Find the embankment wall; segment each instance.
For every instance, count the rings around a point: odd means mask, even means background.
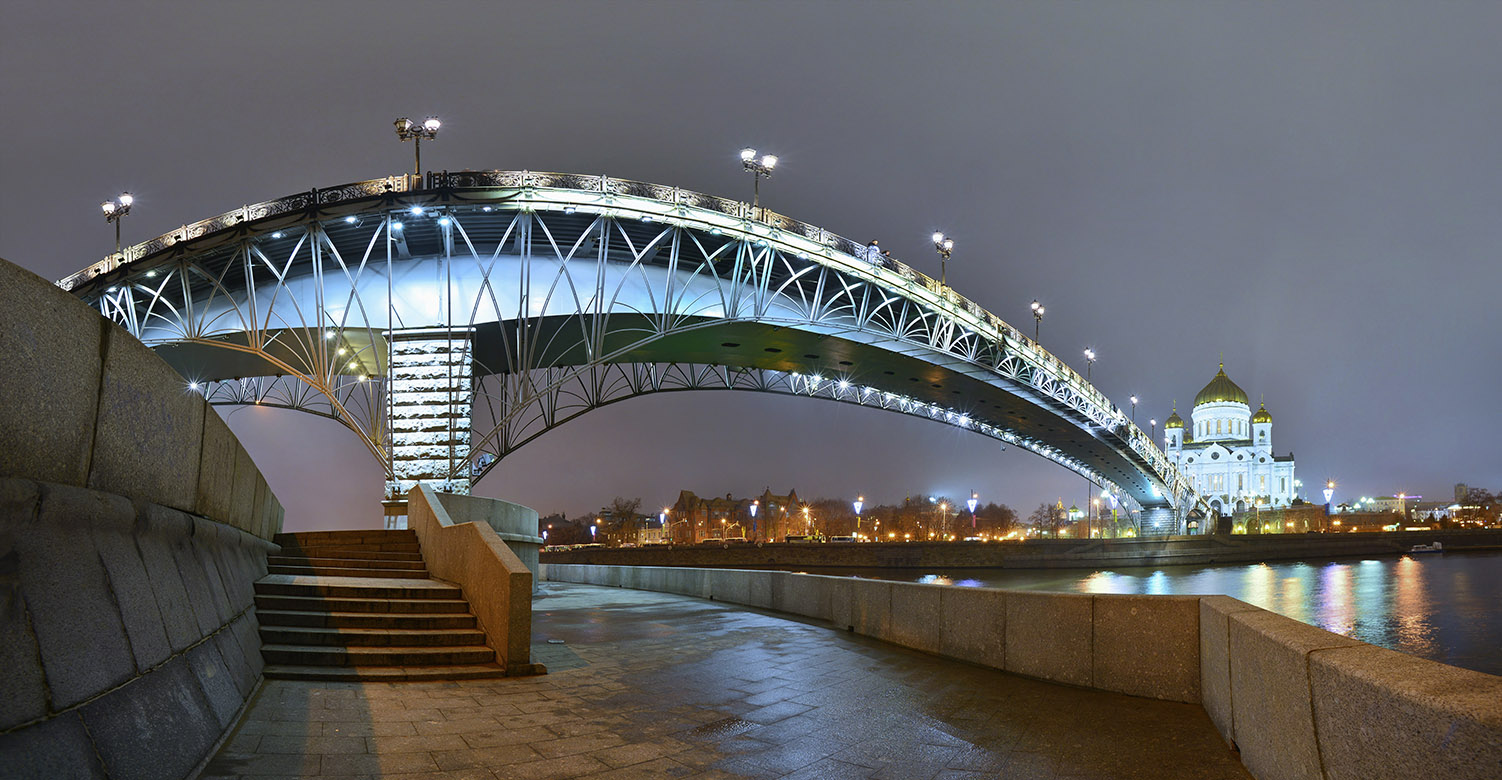
[[[0,259],[0,461],[0,714],[0,777],[188,777],[228,729],[259,680],[262,664],[253,604],[253,582],[266,573],[266,555],[277,548],[269,540],[281,527],[283,511],[259,470],[222,420],[170,367],[130,334],[39,277]]]

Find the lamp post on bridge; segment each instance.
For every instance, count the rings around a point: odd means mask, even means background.
[[[1131,421],[1134,425],[1135,421],[1135,408],[1138,402],[1138,397],[1134,395],[1129,398],[1131,406]]]
[[[1035,344],[1039,339],[1039,333],[1040,327],[1046,308],[1035,299],[1031,304],[1031,308],[1035,321],[1035,334],[1034,338]]]
[[[1083,353],[1087,361],[1087,383],[1090,383],[1091,371],[1092,368],[1097,356],[1091,348],[1086,348]]]
[[[133,201],[133,197],[130,193],[126,192],[120,194],[116,199],[104,201],[101,206],[104,215],[108,223],[114,224],[116,241],[114,253],[118,256],[121,252],[121,219],[130,212]]]
[[[954,244],[952,237],[948,237],[942,232],[935,231],[932,235],[934,246],[941,260],[941,286],[947,287],[947,261],[951,254]]]
[[[414,141],[415,157],[414,174],[421,177],[420,150],[420,144],[423,139],[434,140],[441,125],[440,120],[435,116],[429,116],[421,124],[415,123],[406,117],[402,117],[395,121],[395,129],[399,139],[403,142],[410,140]]]
[[[1155,439],[1156,431],[1156,419],[1150,419],[1150,435],[1155,445],[1156,441]]]
[[[741,150],[740,155],[744,170],[753,174],[754,178],[753,193],[753,208],[758,217],[761,213],[759,203],[759,180],[763,177],[770,178],[778,160],[778,156],[767,154],[757,157],[757,151],[753,148],[748,147]]]

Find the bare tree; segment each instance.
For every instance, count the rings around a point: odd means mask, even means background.
[[[616,538],[618,543],[626,541],[635,542],[639,537],[638,519],[639,509],[643,500],[639,498],[626,498],[618,496],[613,498],[608,508],[613,526],[612,533]]]

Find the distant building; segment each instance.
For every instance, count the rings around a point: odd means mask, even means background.
[[[1223,362],[1217,374],[1196,396],[1187,435],[1185,421],[1177,415],[1176,407],[1164,425],[1168,456],[1191,481],[1195,489],[1222,516],[1255,509],[1259,504],[1265,508],[1290,506],[1295,496],[1294,455],[1275,455],[1272,449],[1272,417],[1263,404],[1255,414],[1250,410],[1247,394],[1226,376]]]
[[[772,494],[768,488],[760,497],[739,499],[728,493],[723,497],[703,498],[688,490],[681,491],[677,500],[669,510],[668,535],[671,542],[693,544],[708,538],[745,538],[749,540],[780,540],[789,533],[802,533],[803,522],[802,505],[794,489],[783,495]]]

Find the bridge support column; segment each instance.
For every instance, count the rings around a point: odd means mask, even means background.
[[[1177,515],[1172,507],[1156,507],[1154,508],[1145,508],[1141,514],[1141,536],[1161,536],[1181,533]]]
[[[387,331],[391,354],[388,391],[393,479],[387,483],[388,499],[405,500],[406,493],[418,483],[425,483],[442,492],[468,494],[472,396],[471,328],[433,328]]]

